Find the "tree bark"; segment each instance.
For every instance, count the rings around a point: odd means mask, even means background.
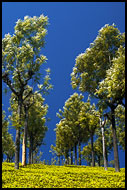
[[[98,156],[98,165],[100,168],[100,156]]]
[[[29,164],[31,164],[31,145],[29,148]]]
[[[107,168],[108,166],[108,158],[107,149],[105,147],[106,156]]]
[[[75,165],[77,165],[77,144],[75,142]]]
[[[103,125],[100,117],[100,125],[102,133],[102,140],[103,148],[103,152],[104,166],[105,170],[107,170],[107,166],[106,153],[105,142],[104,129],[104,123]]]
[[[15,169],[19,169],[19,162],[20,148],[20,127],[19,127],[16,129],[16,133],[15,148]],[[19,126],[21,124],[21,116],[22,102],[22,98],[20,95],[18,98],[18,108],[19,122]]]
[[[68,164],[69,162],[68,161],[68,150],[65,150],[65,164],[69,165]]]
[[[32,137],[33,139],[32,134],[31,132],[29,137],[30,139],[29,153],[29,164],[32,164],[33,162],[33,142]]]
[[[71,165],[73,165],[73,146],[71,149]]]
[[[118,150],[117,141],[116,131],[115,122],[115,109],[113,108],[111,108],[111,114],[112,124],[112,128],[113,142],[114,153],[114,157],[115,171],[118,172],[120,171],[119,162]]]
[[[27,139],[27,135],[28,121],[28,110],[26,106],[25,108],[25,120],[24,133],[23,140],[22,153],[22,166],[25,166],[26,164],[26,151]]]
[[[95,165],[94,150],[93,143],[93,134],[91,134],[91,149],[92,161],[92,167],[96,166]]]
[[[31,137],[31,146],[30,144],[31,148],[31,164],[33,164],[33,134]]]
[[[79,156],[79,165],[81,165],[81,144],[80,140],[78,144]]]

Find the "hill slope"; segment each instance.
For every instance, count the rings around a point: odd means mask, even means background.
[[[37,164],[27,165],[27,166],[23,168],[20,162],[20,169],[15,171],[14,167],[14,163],[8,163],[4,162],[3,164],[2,162],[2,188],[125,188],[125,168],[122,168],[120,172],[115,172],[115,168],[108,168],[108,171],[105,171],[103,167],[98,167],[78,166],[61,166],[47,165]]]

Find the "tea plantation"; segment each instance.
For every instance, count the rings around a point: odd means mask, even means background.
[[[15,170],[14,167],[14,163],[9,163],[6,162],[2,163],[2,188],[125,188],[125,168],[121,168],[120,172],[115,172],[115,168],[108,168],[108,171],[105,171],[103,167],[73,166],[60,166],[50,165],[36,164],[28,165],[23,168],[20,162],[20,166],[19,170]]]

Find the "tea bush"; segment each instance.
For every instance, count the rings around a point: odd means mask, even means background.
[[[121,168],[120,172],[115,172],[115,168],[108,168],[108,171],[105,171],[103,167],[78,166],[60,166],[50,165],[36,164],[28,165],[24,167],[22,167],[20,162],[20,166],[19,170],[15,170],[14,167],[14,163],[8,163],[4,162],[3,164],[2,162],[2,188],[125,188],[125,168]]]

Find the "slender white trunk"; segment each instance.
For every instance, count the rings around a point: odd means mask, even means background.
[[[107,166],[106,153],[105,142],[104,129],[104,122],[102,125],[102,121],[100,117],[100,125],[102,133],[102,140],[103,148],[103,152],[104,166],[105,170],[107,170]]]
[[[29,109],[25,108],[25,120],[24,133],[23,139],[22,150],[22,166],[25,166],[26,164],[26,149],[27,139],[27,135],[28,121],[28,110]]]

